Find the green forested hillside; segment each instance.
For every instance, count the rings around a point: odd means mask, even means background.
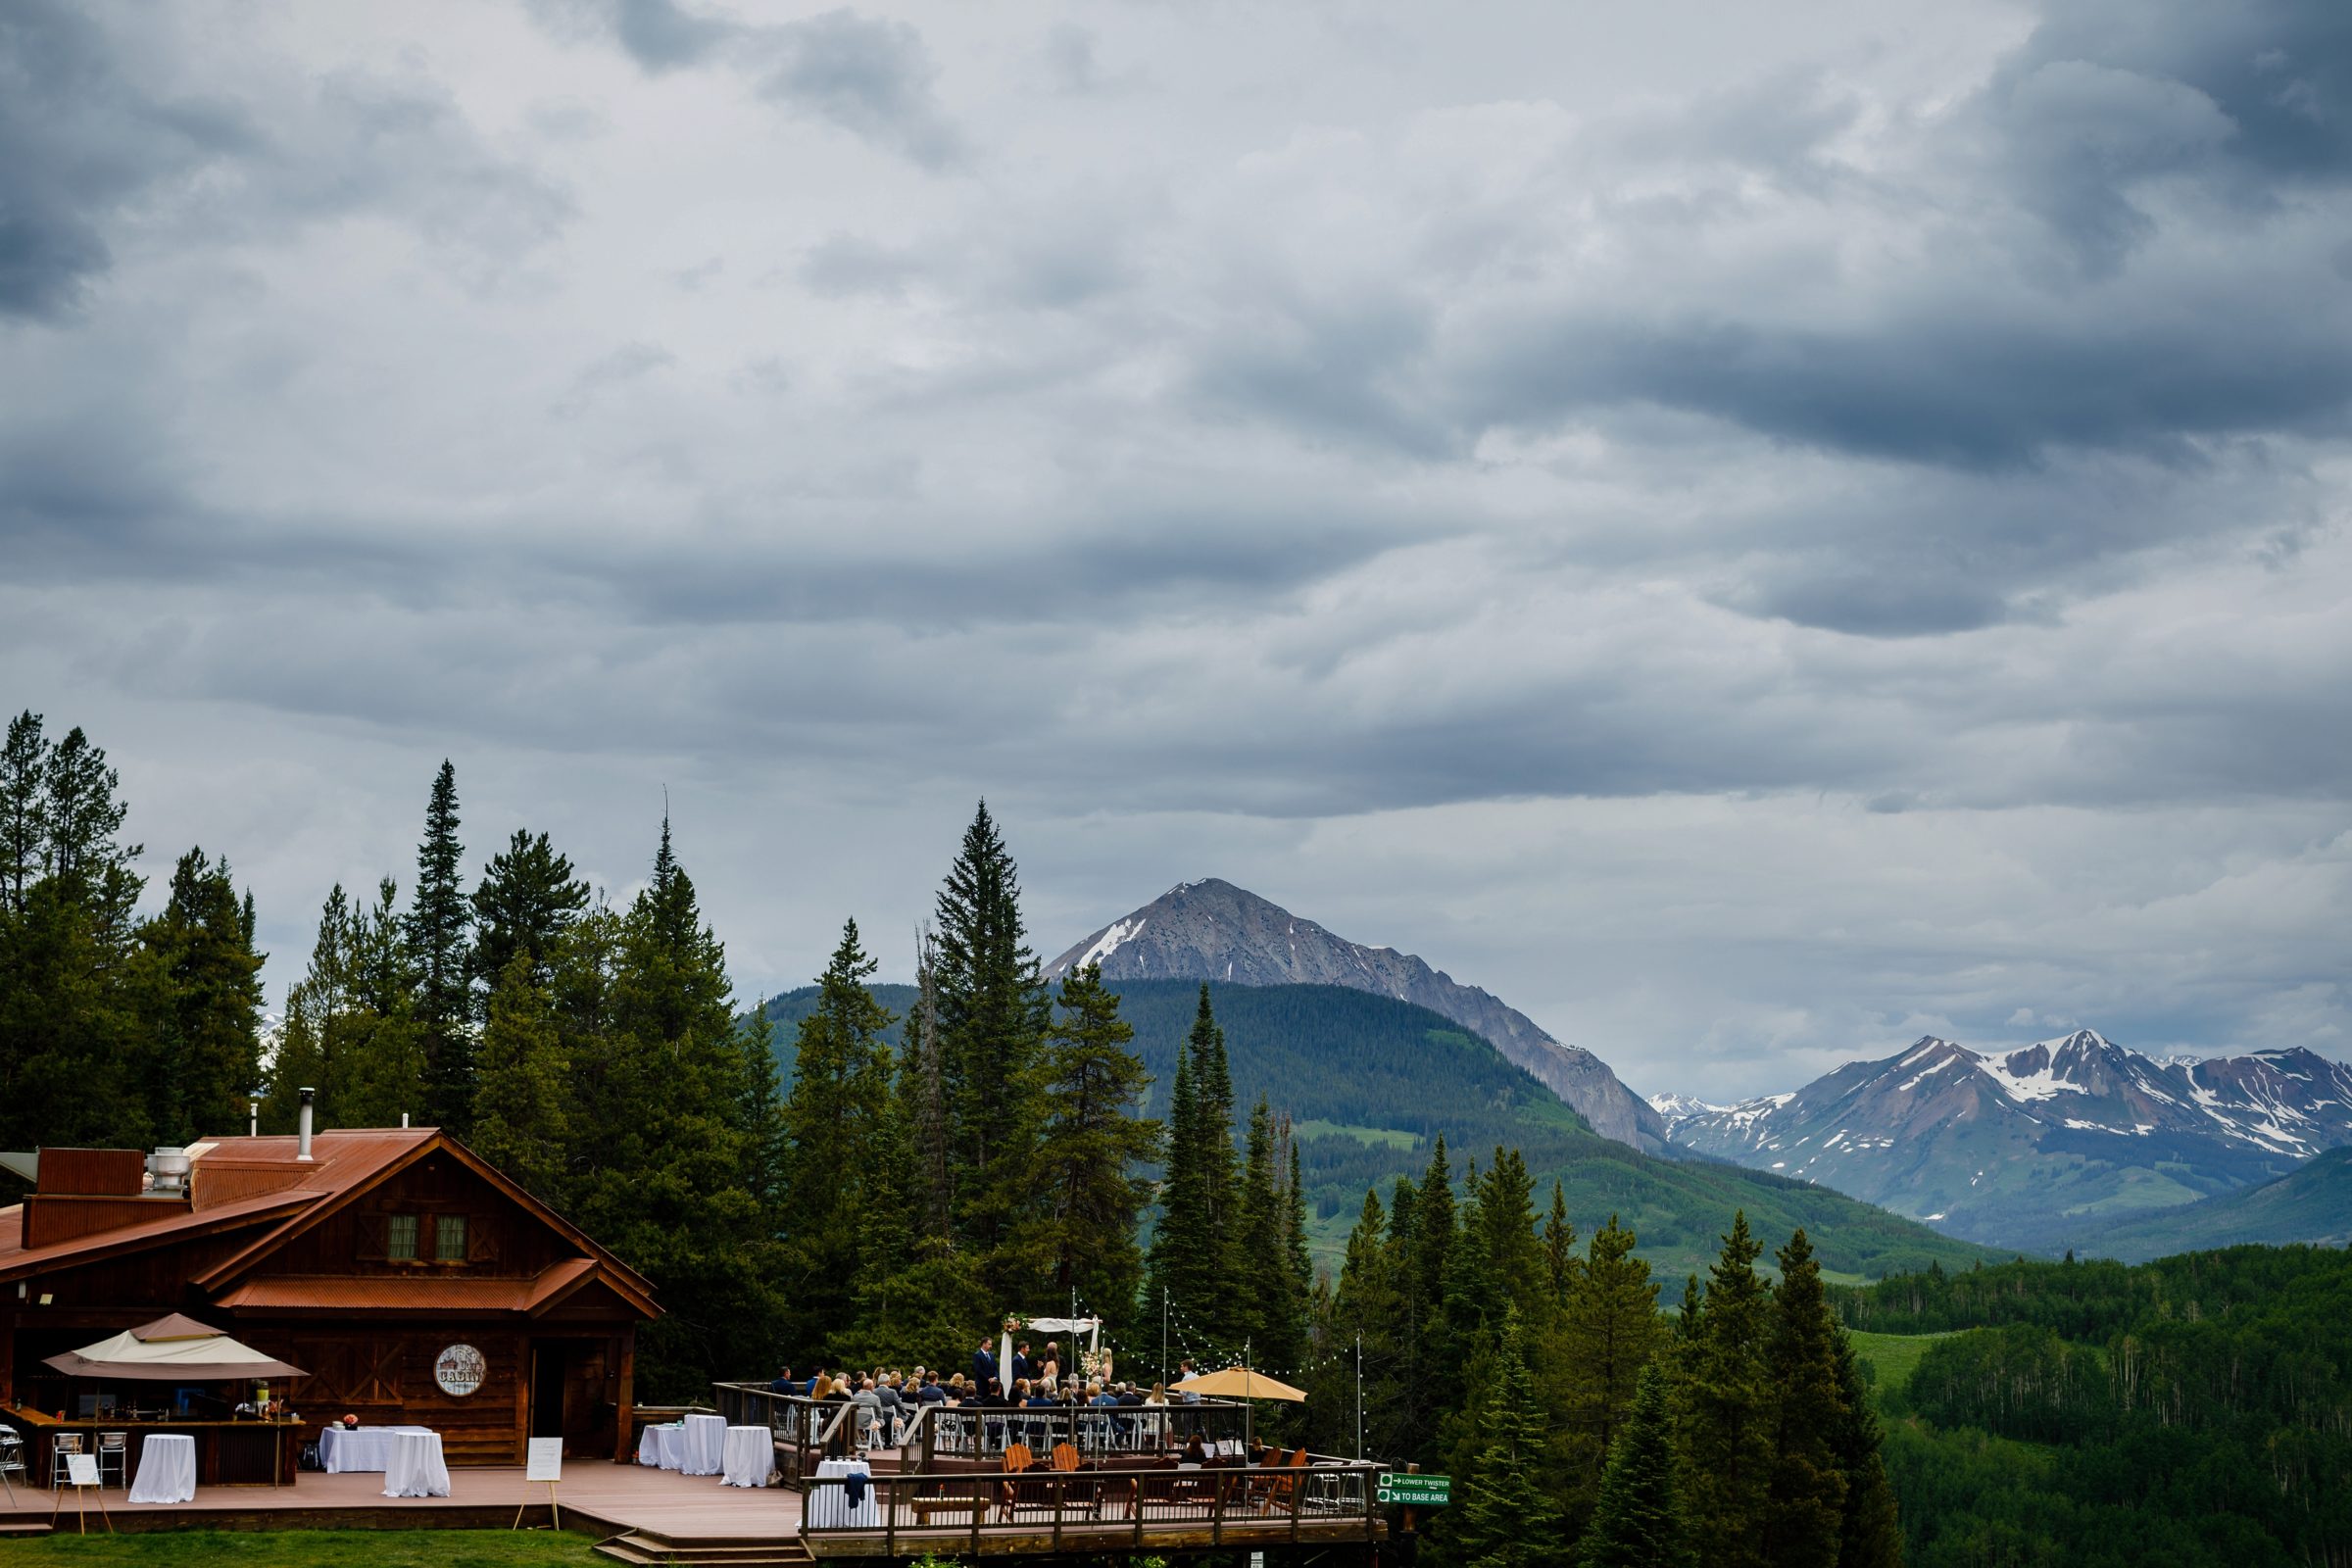
[[[2352,1145],[2323,1153],[2278,1179],[2257,1187],[2225,1194],[2099,1232],[2085,1247],[2101,1255],[2136,1262],[2192,1249],[2214,1249],[2247,1244],[2342,1246],[2352,1239]]]
[[[1743,1207],[1759,1232],[1808,1231],[1833,1274],[1865,1279],[1939,1263],[1960,1268],[1994,1254],[1823,1188],[1714,1162],[1662,1160],[1594,1135],[1558,1098],[1477,1037],[1428,1009],[1346,988],[1323,986],[1255,987],[1210,984],[1212,1007],[1227,1039],[1238,1104],[1251,1104],[1261,1094],[1301,1128],[1300,1149],[1319,1256],[1331,1264],[1370,1187],[1386,1191],[1399,1175],[1417,1175],[1436,1137],[1445,1136],[1456,1172],[1490,1160],[1496,1146],[1518,1147],[1542,1188],[1562,1180],[1572,1220],[1588,1234],[1614,1213],[1640,1234],[1642,1254],[1671,1277],[1701,1268],[1717,1248],[1727,1215]],[[1122,1013],[1135,1029],[1134,1048],[1155,1078],[1147,1114],[1164,1116],[1176,1054],[1193,1021],[1200,985],[1189,981],[1132,981],[1120,987]],[[803,989],[769,1002],[781,1062],[790,1073],[793,1031],[814,995]],[[877,1000],[902,1014],[914,998],[908,986],[879,986]]]
[[[1897,1278],[1833,1295],[1841,1316],[1884,1352],[1894,1335],[1920,1335],[1907,1379],[1881,1378],[1888,1469],[1895,1482],[1912,1568],[1993,1562],[2246,1568],[2352,1561],[2352,1254],[2333,1249],[2243,1247],[2132,1266],[2111,1262],[2021,1263]]]

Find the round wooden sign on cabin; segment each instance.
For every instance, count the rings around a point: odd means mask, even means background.
[[[444,1348],[436,1359],[434,1373],[436,1384],[446,1395],[461,1397],[476,1393],[486,1378],[486,1362],[482,1352],[472,1346],[461,1343]]]

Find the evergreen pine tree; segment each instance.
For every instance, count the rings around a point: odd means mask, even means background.
[[[43,735],[43,717],[26,710],[9,721],[4,748],[0,748],[0,913],[23,914],[29,891],[42,874],[43,836],[41,822],[49,747]]]
[[[1753,1266],[1762,1250],[1750,1235],[1743,1211],[1738,1211],[1710,1277],[1687,1372],[1676,1389],[1677,1463],[1683,1480],[1691,1544],[1701,1562],[1733,1568],[1760,1568],[1773,1454],[1770,1392],[1765,1379],[1763,1351],[1769,1325],[1769,1294]]]
[[[516,946],[489,994],[489,1013],[481,1038],[468,1147],[541,1199],[563,1208],[565,1204],[564,1152],[569,1141],[566,1110],[568,1069],[552,997],[538,977],[538,965],[530,952]]]
[[[1158,1153],[1160,1127],[1137,1114],[1151,1078],[1128,1046],[1134,1030],[1118,1016],[1118,997],[1103,985],[1099,965],[1089,965],[1065,975],[1042,1066],[1045,1123],[1036,1158],[1049,1218],[1047,1233],[1053,1300],[1068,1300],[1074,1293],[1081,1306],[1125,1311],[1136,1299],[1144,1271],[1135,1236],[1137,1219],[1150,1198],[1150,1183],[1136,1172]]]
[[[413,1012],[425,1055],[427,1082],[426,1113],[439,1126],[463,1135],[470,1117],[474,1075],[468,943],[470,911],[461,886],[462,842],[453,764],[444,760],[429,796],[423,838],[417,852],[417,880],[406,925],[407,944],[416,982]]]
[[[1774,1402],[1773,1456],[1763,1539],[1764,1559],[1776,1568],[1833,1568],[1838,1561],[1847,1484],[1834,1444],[1850,1417],[1839,1387],[1838,1348],[1844,1340],[1827,1305],[1818,1263],[1801,1227],[1777,1254],[1782,1276],[1773,1292],[1764,1364]]]
[[[1288,1202],[1278,1175],[1274,1119],[1268,1102],[1262,1096],[1252,1108],[1248,1131],[1234,1243],[1237,1272],[1231,1284],[1247,1314],[1237,1323],[1250,1362],[1281,1376],[1295,1376],[1304,1353],[1306,1290],[1297,1273],[1291,1247]]]
[[[878,964],[863,952],[855,920],[850,920],[821,978],[818,1004],[800,1024],[798,1067],[781,1114],[789,1151],[775,1219],[785,1241],[788,1344],[831,1355],[855,1325],[857,1298],[866,1276],[888,1260],[872,1244],[872,1187],[884,1174],[876,1159],[889,1109],[889,1051],[884,1036],[894,1016],[876,1002],[866,984]]]
[[[515,829],[507,849],[490,859],[469,901],[475,936],[467,956],[470,980],[478,989],[479,1008],[486,1016],[491,991],[518,953],[526,958],[529,983],[544,987],[549,983],[554,952],[564,931],[589,905],[589,888],[574,877],[571,860],[554,849],[546,833],[533,834]]]
[[[1445,1523],[1451,1552],[1467,1568],[1564,1568],[1573,1557],[1557,1507],[1545,1488],[1548,1459],[1544,1421],[1533,1388],[1517,1307],[1508,1306],[1491,1358],[1492,1376],[1480,1381],[1495,1393],[1483,1425],[1486,1441],[1465,1487],[1462,1504]]]
[[[1037,1064],[1051,1010],[1037,957],[1026,943],[1014,863],[983,801],[938,898],[938,1004],[943,1085],[949,1115],[950,1173],[955,1187],[957,1239],[975,1254],[985,1283],[1002,1301],[1026,1300],[1043,1288],[1047,1262],[1037,1217],[1035,1158],[1040,1115]]]
[[[160,992],[152,1041],[156,1070],[147,1098],[152,1125],[160,1141],[183,1145],[241,1126],[249,1097],[262,1082],[258,1026],[262,998],[260,972],[264,957],[251,949],[249,929],[224,862],[215,865],[198,847],[177,860],[166,909],[141,929],[141,941],[156,966]]]
[[[1904,1550],[1894,1493],[1883,1461],[1883,1434],[1873,1399],[1865,1387],[1850,1341],[1841,1331],[1836,1338],[1838,1382],[1843,1412],[1831,1441],[1837,1463],[1845,1482],[1844,1510],[1839,1529],[1838,1568],[1902,1568]]]
[[[1556,1179],[1543,1232],[1543,1248],[1546,1282],[1555,1307],[1565,1304],[1580,1265],[1574,1250],[1578,1234],[1567,1214],[1562,1181]]]
[[[1165,1294],[1172,1313],[1208,1341],[1191,1349],[1220,1357],[1240,1354],[1245,1337],[1245,1317],[1232,1283],[1238,1180],[1231,1129],[1231,1089],[1222,1032],[1215,1022],[1208,988],[1201,985],[1195,1024],[1180,1055],[1173,1085],[1160,1218],[1152,1240],[1152,1291]]]
[[[1623,1423],[1614,1436],[1591,1524],[1579,1546],[1579,1568],[1685,1568],[1691,1560],[1682,1518],[1664,1373],[1654,1362],[1642,1370]]]
[[[1573,1277],[1563,1316],[1563,1355],[1566,1368],[1565,1410],[1571,1458],[1579,1491],[1596,1488],[1614,1443],[1617,1428],[1634,1399],[1638,1378],[1658,1348],[1663,1329],[1657,1309],[1658,1285],[1650,1280],[1647,1262],[1634,1255],[1638,1237],[1612,1214],[1607,1224],[1591,1238],[1586,1261]]]
[[[917,1179],[912,1184],[913,1208],[908,1220],[915,1236],[944,1244],[953,1242],[954,1193],[950,1163],[950,1125],[943,1075],[936,940],[927,926],[917,933],[915,1006],[904,1029],[896,1082]]]

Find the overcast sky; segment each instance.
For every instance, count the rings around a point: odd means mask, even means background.
[[[1761,1093],[1933,1031],[1990,1048],[2087,1024],[2151,1051],[2304,1046],[2352,1056],[2352,7],[2311,4],[1161,4],[749,7],[681,0],[103,6],[10,0],[0,22],[0,701],[87,728],[120,766],[152,872],[192,842],[228,856],[259,897],[272,1003],[300,972],[326,888],[409,877],[433,770],[455,760],[473,872],[514,827],[543,828],[617,900],[643,881],[664,806],[746,995],[806,983],[854,914],[896,978],[976,797],[1001,815],[1047,956],[1179,880],[1222,875],[1357,940],[1410,950],[1603,1055],[1640,1091]]]

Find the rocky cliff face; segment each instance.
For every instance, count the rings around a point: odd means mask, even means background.
[[[1097,961],[1107,979],[1203,979],[1251,985],[1329,984],[1384,995],[1429,1008],[1483,1037],[1580,1112],[1601,1135],[1651,1152],[1667,1152],[1665,1120],[1591,1053],[1555,1040],[1531,1020],[1482,989],[1461,985],[1414,956],[1352,943],[1234,884],[1212,879],[1181,885],[1071,947],[1047,967],[1050,977]]]

